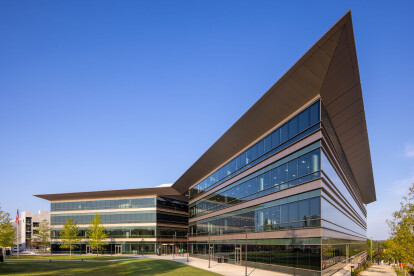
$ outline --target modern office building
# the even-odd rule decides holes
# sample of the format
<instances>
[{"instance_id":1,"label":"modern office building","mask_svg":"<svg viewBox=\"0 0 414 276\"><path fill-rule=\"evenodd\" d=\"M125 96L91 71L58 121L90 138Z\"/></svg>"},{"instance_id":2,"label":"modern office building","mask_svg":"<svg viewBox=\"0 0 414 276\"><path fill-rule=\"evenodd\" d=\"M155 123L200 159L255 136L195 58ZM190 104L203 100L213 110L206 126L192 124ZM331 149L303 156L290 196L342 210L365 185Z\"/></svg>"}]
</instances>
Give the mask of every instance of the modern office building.
<instances>
[{"instance_id":1,"label":"modern office building","mask_svg":"<svg viewBox=\"0 0 414 276\"><path fill-rule=\"evenodd\" d=\"M146 253L155 254L153 253L170 254L174 248L181 252L185 248L184 244L188 228L188 209L187 198L168 186L162 185L161 187L138 189L115 190L57 194L37 195L35 196L51 201L50 221L53 229L51 235L53 252L63 251L59 246L61 232L65 223L70 218L77 223L80 231L79 236L81 240L75 252L92 253L87 243L87 230L96 213L100 216L102 224L108 235L104 252L116 254L127 253L133 253L137 254Z\"/></svg>"},{"instance_id":2,"label":"modern office building","mask_svg":"<svg viewBox=\"0 0 414 276\"><path fill-rule=\"evenodd\" d=\"M366 205L376 200L369 145L351 16L349 11L228 130L168 189L170 194L188 196L190 254L195 257L221 259L226 262L299 275L330 275L350 261L364 259L366 255L365 245L367 225L367 214ZM79 200L76 196L63 198L44 195L39 197L52 200L52 224L56 223L57 216L63 216L57 224L62 224L67 215L56 209L58 201ZM113 197L116 191L105 191L107 197Z\"/></svg>"},{"instance_id":3,"label":"modern office building","mask_svg":"<svg viewBox=\"0 0 414 276\"><path fill-rule=\"evenodd\" d=\"M40 210L36 213L29 211L24 211L20 213L19 220L19 238L18 236L19 244L19 249L23 250L36 247L35 238L38 232L38 228L41 221L45 220L49 221L50 217L49 212L50 211ZM12 221L15 223L15 220Z\"/></svg>"},{"instance_id":4,"label":"modern office building","mask_svg":"<svg viewBox=\"0 0 414 276\"><path fill-rule=\"evenodd\" d=\"M247 235L247 261L250 266L300 275L330 274L352 258L363 258L365 253L367 218L366 204L376 201L375 189L354 37L351 16L348 12L226 132L171 186L183 194L189 190L189 224L191 251L194 256L208 258L209 252L216 257L221 256L226 262L244 264L245 240Z\"/></svg>"}]
</instances>

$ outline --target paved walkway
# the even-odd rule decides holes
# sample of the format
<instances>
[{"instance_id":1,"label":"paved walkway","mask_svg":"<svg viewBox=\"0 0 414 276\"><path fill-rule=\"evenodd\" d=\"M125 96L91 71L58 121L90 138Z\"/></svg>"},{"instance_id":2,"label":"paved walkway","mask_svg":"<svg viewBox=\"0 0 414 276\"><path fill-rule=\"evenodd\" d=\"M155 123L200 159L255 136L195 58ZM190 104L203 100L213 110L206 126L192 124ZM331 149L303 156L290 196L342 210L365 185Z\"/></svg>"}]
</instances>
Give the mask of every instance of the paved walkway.
<instances>
[{"instance_id":1,"label":"paved walkway","mask_svg":"<svg viewBox=\"0 0 414 276\"><path fill-rule=\"evenodd\" d=\"M335 276L350 276L351 274L351 268L351 264L349 264L343 267L343 268L334 274L332 275Z\"/></svg>"},{"instance_id":2,"label":"paved walkway","mask_svg":"<svg viewBox=\"0 0 414 276\"><path fill-rule=\"evenodd\" d=\"M360 276L395 276L397 275L393 267L389 265L374 265L369 268L361 273ZM351 272L351 267L349 267L353 264L348 264L339 271L332 276L349 276Z\"/></svg>"},{"instance_id":3,"label":"paved walkway","mask_svg":"<svg viewBox=\"0 0 414 276\"><path fill-rule=\"evenodd\" d=\"M394 269L391 265L373 265L365 271L360 274L362 276L373 276L377 275L378 276L395 276L397 275Z\"/></svg>"},{"instance_id":4,"label":"paved walkway","mask_svg":"<svg viewBox=\"0 0 414 276\"><path fill-rule=\"evenodd\" d=\"M153 256L155 255L147 255L142 258L154 258L174 261L187 264L196 267L206 270L214 272L226 276L245 276L245 267L243 266L225 263L218 263L215 261L211 261L210 270L208 267L208 260L190 257L188 264L186 261L186 257L182 257L180 256L173 259L171 255ZM286 276L291 274L279 273L265 270L248 267L247 272L249 276Z\"/></svg>"}]
</instances>

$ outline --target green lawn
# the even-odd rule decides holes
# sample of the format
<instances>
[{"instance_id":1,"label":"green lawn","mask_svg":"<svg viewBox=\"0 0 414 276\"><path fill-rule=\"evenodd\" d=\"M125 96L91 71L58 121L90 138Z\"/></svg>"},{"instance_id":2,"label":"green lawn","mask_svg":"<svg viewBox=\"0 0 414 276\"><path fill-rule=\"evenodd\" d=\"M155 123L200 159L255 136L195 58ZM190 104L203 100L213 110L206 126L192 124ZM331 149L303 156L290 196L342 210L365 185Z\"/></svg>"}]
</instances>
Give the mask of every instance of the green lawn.
<instances>
[{"instance_id":1,"label":"green lawn","mask_svg":"<svg viewBox=\"0 0 414 276\"><path fill-rule=\"evenodd\" d=\"M16 262L0 263L0 275L90 275L132 275L149 276L156 275L169 276L173 275L186 276L191 276L195 275L200 276L207 276L220 275L184 264L166 260L150 259L139 259L137 260L133 260L114 262L81 262L77 261L59 262L24 262L20 263Z\"/></svg>"},{"instance_id":2,"label":"green lawn","mask_svg":"<svg viewBox=\"0 0 414 276\"><path fill-rule=\"evenodd\" d=\"M20 255L18 259L17 256L6 256L6 261L11 260L82 260L80 259L89 260L108 260L127 259L132 258L134 257L126 256L98 256L98 258L94 255L72 255L72 258L69 258L69 255Z\"/></svg>"}]
</instances>

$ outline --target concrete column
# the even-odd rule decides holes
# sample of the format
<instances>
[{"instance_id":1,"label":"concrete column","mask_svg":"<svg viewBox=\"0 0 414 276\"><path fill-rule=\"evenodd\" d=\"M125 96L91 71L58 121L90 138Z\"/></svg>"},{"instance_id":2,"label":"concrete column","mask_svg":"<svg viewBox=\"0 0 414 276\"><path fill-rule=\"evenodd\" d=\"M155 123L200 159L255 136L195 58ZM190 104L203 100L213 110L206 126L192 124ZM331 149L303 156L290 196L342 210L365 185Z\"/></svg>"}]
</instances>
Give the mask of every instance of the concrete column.
<instances>
[{"instance_id":1,"label":"concrete column","mask_svg":"<svg viewBox=\"0 0 414 276\"><path fill-rule=\"evenodd\" d=\"M346 263L349 263L349 244L347 244L346 247Z\"/></svg>"}]
</instances>

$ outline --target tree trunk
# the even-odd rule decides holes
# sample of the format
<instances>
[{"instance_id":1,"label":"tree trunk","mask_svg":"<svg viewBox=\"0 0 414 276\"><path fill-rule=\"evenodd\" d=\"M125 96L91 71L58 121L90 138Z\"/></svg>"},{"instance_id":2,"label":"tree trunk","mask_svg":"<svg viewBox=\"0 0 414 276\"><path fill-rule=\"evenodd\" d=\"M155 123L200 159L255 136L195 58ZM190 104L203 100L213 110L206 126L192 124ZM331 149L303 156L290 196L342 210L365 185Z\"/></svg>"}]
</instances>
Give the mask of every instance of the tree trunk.
<instances>
[{"instance_id":1,"label":"tree trunk","mask_svg":"<svg viewBox=\"0 0 414 276\"><path fill-rule=\"evenodd\" d=\"M70 259L71 257L71 244L69 245L70 251Z\"/></svg>"}]
</instances>

